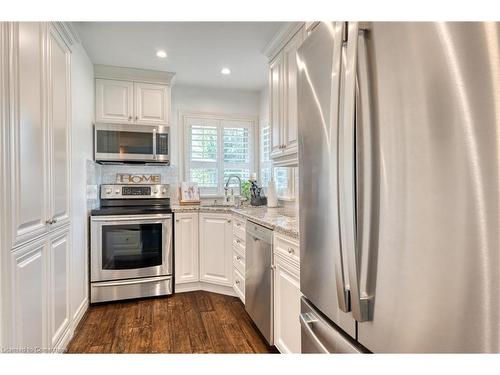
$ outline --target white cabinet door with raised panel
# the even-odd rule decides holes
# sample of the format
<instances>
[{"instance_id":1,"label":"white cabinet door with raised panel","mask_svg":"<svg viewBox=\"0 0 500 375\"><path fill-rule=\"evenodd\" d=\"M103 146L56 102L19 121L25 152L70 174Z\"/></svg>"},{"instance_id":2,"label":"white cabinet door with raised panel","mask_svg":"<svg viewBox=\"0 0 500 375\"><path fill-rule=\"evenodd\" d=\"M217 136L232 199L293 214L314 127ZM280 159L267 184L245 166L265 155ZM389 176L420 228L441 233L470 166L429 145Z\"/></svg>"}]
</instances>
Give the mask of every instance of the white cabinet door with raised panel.
<instances>
[{"instance_id":1,"label":"white cabinet door with raised panel","mask_svg":"<svg viewBox=\"0 0 500 375\"><path fill-rule=\"evenodd\" d=\"M69 262L70 250L69 233L69 229L65 229L51 236L49 244L49 258L50 262L49 269L49 323L50 341L51 347L55 347L68 328L70 321L69 290L70 285Z\"/></svg>"},{"instance_id":2,"label":"white cabinet door with raised panel","mask_svg":"<svg viewBox=\"0 0 500 375\"><path fill-rule=\"evenodd\" d=\"M275 256L274 291L274 330L275 344L281 353L301 353L301 333L299 320L300 310L300 300L301 296L300 289L300 273L299 269L284 260L279 256Z\"/></svg>"},{"instance_id":3,"label":"white cabinet door with raised panel","mask_svg":"<svg viewBox=\"0 0 500 375\"><path fill-rule=\"evenodd\" d=\"M229 214L200 213L200 280L203 281L226 286L232 286L232 276L233 271L232 260L232 216Z\"/></svg>"},{"instance_id":4,"label":"white cabinet door with raised panel","mask_svg":"<svg viewBox=\"0 0 500 375\"><path fill-rule=\"evenodd\" d=\"M50 28L48 42L49 80L49 93L48 97L49 111L49 127L51 136L50 163L51 167L50 198L50 218L57 223L52 225L53 229L69 222L70 196L70 108L70 50L55 29Z\"/></svg>"},{"instance_id":5,"label":"white cabinet door with raised panel","mask_svg":"<svg viewBox=\"0 0 500 375\"><path fill-rule=\"evenodd\" d=\"M170 90L168 86L164 85L134 82L135 110L134 122L138 124L144 124L167 125L169 120L170 104Z\"/></svg>"},{"instance_id":6,"label":"white cabinet door with raised panel","mask_svg":"<svg viewBox=\"0 0 500 375\"><path fill-rule=\"evenodd\" d=\"M134 100L133 96L134 86L133 82L125 81L100 79L96 79L96 122L113 123L133 123L133 112Z\"/></svg>"},{"instance_id":7,"label":"white cabinet door with raised panel","mask_svg":"<svg viewBox=\"0 0 500 375\"><path fill-rule=\"evenodd\" d=\"M46 319L47 315L47 300L46 275L47 251L46 240L38 240L18 249L11 253L12 264L11 268L12 272L12 314L13 346L19 348L24 347L35 348L46 348L48 344Z\"/></svg>"},{"instance_id":8,"label":"white cabinet door with raised panel","mask_svg":"<svg viewBox=\"0 0 500 375\"><path fill-rule=\"evenodd\" d=\"M199 248L198 244L199 230L199 213L175 213L175 283L179 284L199 281Z\"/></svg>"},{"instance_id":9,"label":"white cabinet door with raised panel","mask_svg":"<svg viewBox=\"0 0 500 375\"><path fill-rule=\"evenodd\" d=\"M11 101L11 128L13 139L11 146L11 157L13 162L10 176L11 188L13 247L22 243L47 231L48 207L48 162L46 158L47 138L47 125L45 119L46 115L44 107L45 93L44 88L46 79L43 47L47 29L46 24L31 22L11 23L11 31L13 38L12 53L12 62L10 74L12 87L14 94Z\"/></svg>"},{"instance_id":10,"label":"white cabinet door with raised panel","mask_svg":"<svg viewBox=\"0 0 500 375\"><path fill-rule=\"evenodd\" d=\"M285 153L297 152L298 122L297 93L297 77L298 69L296 57L296 53L304 39L304 30L302 27L287 44L284 49L285 71L285 81L286 83L284 100L285 102L284 121L283 121Z\"/></svg>"},{"instance_id":11,"label":"white cabinet door with raised panel","mask_svg":"<svg viewBox=\"0 0 500 375\"><path fill-rule=\"evenodd\" d=\"M279 156L282 152L283 138L282 132L283 126L283 77L284 65L283 54L281 53L270 63L269 72L269 93L270 109L271 143L271 157Z\"/></svg>"}]
</instances>

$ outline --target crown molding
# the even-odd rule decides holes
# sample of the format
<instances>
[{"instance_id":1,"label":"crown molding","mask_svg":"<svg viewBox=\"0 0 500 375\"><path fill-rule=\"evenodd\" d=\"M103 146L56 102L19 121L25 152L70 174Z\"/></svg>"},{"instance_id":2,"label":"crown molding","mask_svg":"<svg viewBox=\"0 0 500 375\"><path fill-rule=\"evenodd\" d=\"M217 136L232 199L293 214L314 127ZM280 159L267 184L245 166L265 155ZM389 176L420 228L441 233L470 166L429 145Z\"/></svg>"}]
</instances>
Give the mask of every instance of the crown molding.
<instances>
[{"instance_id":1,"label":"crown molding","mask_svg":"<svg viewBox=\"0 0 500 375\"><path fill-rule=\"evenodd\" d=\"M71 47L73 45L81 43L81 40L78 33L75 28L71 22L52 22L53 25L65 40L67 44Z\"/></svg>"},{"instance_id":2,"label":"crown molding","mask_svg":"<svg viewBox=\"0 0 500 375\"><path fill-rule=\"evenodd\" d=\"M273 37L270 41L264 48L262 51L263 54L268 57L269 60L272 60L283 48L286 44L300 29L304 24L304 22L289 22L282 27Z\"/></svg>"},{"instance_id":3,"label":"crown molding","mask_svg":"<svg viewBox=\"0 0 500 375\"><path fill-rule=\"evenodd\" d=\"M108 79L132 81L173 85L175 82L175 73L171 72L150 70L115 66L108 65L94 64L94 77L98 79Z\"/></svg>"}]
</instances>

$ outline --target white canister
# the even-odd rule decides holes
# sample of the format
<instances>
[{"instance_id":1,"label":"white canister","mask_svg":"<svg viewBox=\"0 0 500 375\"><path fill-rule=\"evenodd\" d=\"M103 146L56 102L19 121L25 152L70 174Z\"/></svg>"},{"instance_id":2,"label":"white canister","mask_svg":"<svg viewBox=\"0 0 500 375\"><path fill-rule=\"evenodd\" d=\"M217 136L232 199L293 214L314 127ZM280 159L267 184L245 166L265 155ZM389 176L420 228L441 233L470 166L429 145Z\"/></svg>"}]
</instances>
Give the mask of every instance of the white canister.
<instances>
[{"instance_id":1,"label":"white canister","mask_svg":"<svg viewBox=\"0 0 500 375\"><path fill-rule=\"evenodd\" d=\"M272 177L268 184L267 195L267 206L271 208L276 207L278 207L278 200L275 181Z\"/></svg>"}]
</instances>

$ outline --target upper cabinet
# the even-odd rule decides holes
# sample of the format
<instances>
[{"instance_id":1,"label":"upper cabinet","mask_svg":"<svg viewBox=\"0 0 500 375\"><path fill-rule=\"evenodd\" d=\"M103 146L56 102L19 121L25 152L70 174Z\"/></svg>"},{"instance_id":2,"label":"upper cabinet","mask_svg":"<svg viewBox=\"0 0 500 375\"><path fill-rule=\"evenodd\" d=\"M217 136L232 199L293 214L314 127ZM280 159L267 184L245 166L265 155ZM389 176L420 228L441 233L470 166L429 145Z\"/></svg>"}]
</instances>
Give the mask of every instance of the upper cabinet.
<instances>
[{"instance_id":1,"label":"upper cabinet","mask_svg":"<svg viewBox=\"0 0 500 375\"><path fill-rule=\"evenodd\" d=\"M107 123L124 123L154 125L169 125L170 121L171 99L171 85L174 75L168 72L160 72L99 65L95 65L96 83L96 122Z\"/></svg>"},{"instance_id":2,"label":"upper cabinet","mask_svg":"<svg viewBox=\"0 0 500 375\"><path fill-rule=\"evenodd\" d=\"M11 161L11 202L12 248L69 222L70 160L70 57L71 53L66 43L51 23L10 23L11 40L10 53L12 60L10 73L12 90L10 131L12 136L10 147Z\"/></svg>"},{"instance_id":3,"label":"upper cabinet","mask_svg":"<svg viewBox=\"0 0 500 375\"><path fill-rule=\"evenodd\" d=\"M134 101L133 96L133 82L97 79L96 82L96 120L99 122L120 123L133 122L133 105Z\"/></svg>"},{"instance_id":4,"label":"upper cabinet","mask_svg":"<svg viewBox=\"0 0 500 375\"><path fill-rule=\"evenodd\" d=\"M271 58L269 66L269 110L272 133L271 146L271 156L275 166L296 166L298 163L298 147L297 143L298 137L297 81L297 66L296 53L306 36L306 29L304 24L290 26L285 35L280 35L279 41L273 41L268 54Z\"/></svg>"}]
</instances>

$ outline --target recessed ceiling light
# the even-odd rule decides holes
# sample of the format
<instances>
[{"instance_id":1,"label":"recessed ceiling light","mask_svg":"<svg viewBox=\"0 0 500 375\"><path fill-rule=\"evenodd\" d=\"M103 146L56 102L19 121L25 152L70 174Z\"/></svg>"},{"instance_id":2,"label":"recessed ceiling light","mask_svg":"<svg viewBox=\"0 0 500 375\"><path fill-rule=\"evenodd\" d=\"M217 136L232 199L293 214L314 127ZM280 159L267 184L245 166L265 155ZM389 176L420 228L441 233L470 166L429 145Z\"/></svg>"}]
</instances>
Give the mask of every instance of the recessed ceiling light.
<instances>
[{"instance_id":1,"label":"recessed ceiling light","mask_svg":"<svg viewBox=\"0 0 500 375\"><path fill-rule=\"evenodd\" d=\"M221 73L221 74L226 75L227 75L231 74L231 70L229 68L226 67L222 68Z\"/></svg>"},{"instance_id":2,"label":"recessed ceiling light","mask_svg":"<svg viewBox=\"0 0 500 375\"><path fill-rule=\"evenodd\" d=\"M156 53L156 56L160 58L166 58L167 56L167 55L166 51L162 50L158 50Z\"/></svg>"}]
</instances>

